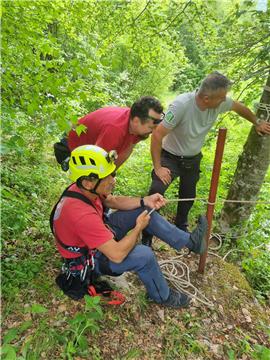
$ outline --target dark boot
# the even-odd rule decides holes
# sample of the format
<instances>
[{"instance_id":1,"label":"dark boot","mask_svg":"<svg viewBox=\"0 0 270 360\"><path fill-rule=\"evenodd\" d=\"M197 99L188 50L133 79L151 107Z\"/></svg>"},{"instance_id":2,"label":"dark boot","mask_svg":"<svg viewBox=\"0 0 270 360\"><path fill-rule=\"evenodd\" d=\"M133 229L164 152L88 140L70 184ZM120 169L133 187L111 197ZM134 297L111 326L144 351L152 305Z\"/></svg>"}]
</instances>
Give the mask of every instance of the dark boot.
<instances>
[{"instance_id":1,"label":"dark boot","mask_svg":"<svg viewBox=\"0 0 270 360\"><path fill-rule=\"evenodd\" d=\"M208 228L208 223L206 217L202 215L200 215L198 219L198 223L196 228L195 229L190 235L190 241L193 245L188 248L192 251L197 254L201 254L205 252L206 248L206 236Z\"/></svg>"},{"instance_id":2,"label":"dark boot","mask_svg":"<svg viewBox=\"0 0 270 360\"><path fill-rule=\"evenodd\" d=\"M183 293L177 291L173 289L170 289L170 291L168 299L162 303L161 304L167 307L178 308L184 308L189 306L189 302L191 301L191 298L187 295Z\"/></svg>"}]
</instances>

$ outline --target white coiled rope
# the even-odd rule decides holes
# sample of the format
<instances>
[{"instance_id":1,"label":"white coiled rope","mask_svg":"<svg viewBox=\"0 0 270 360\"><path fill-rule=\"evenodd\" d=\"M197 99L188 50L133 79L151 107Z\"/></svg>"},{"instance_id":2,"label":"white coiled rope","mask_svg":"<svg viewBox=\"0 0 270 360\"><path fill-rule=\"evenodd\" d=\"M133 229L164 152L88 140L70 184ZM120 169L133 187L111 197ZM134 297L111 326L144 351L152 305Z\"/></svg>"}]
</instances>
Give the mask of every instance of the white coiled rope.
<instances>
[{"instance_id":1,"label":"white coiled rope","mask_svg":"<svg viewBox=\"0 0 270 360\"><path fill-rule=\"evenodd\" d=\"M176 257L166 260L162 260L158 262L163 274L166 279L175 289L188 295L193 299L211 308L214 308L214 303L207 298L202 292L191 283L190 278L190 271L188 266L184 262L180 260L185 255L183 254ZM216 256L224 261L229 254L234 251L238 251L242 252L244 250L234 249L230 250L222 257L214 252L220 249L222 245L222 236L216 233L212 233L209 240L214 239L218 241L218 245L214 246L209 246L209 250L214 250L212 251L208 251L208 254ZM252 249L256 249L265 245L261 244Z\"/></svg>"},{"instance_id":2,"label":"white coiled rope","mask_svg":"<svg viewBox=\"0 0 270 360\"><path fill-rule=\"evenodd\" d=\"M188 295L192 298L210 307L214 307L214 303L210 301L207 297L192 284L190 280L190 271L188 266L182 261L179 259L184 255L181 255L167 260L163 260L159 261L160 267L164 276L168 281L175 289Z\"/></svg>"},{"instance_id":3,"label":"white coiled rope","mask_svg":"<svg viewBox=\"0 0 270 360\"><path fill-rule=\"evenodd\" d=\"M175 289L188 295L193 299L209 307L214 307L214 303L207 298L202 292L191 283L190 278L190 272L189 267L180 259L185 255L183 254L176 257L166 260L162 260L158 262L163 274L166 279ZM222 239L219 234L213 233L209 239L213 238L219 241L217 246L213 247L209 247L210 250L218 250L222 247ZM208 254L211 254L220 257L220 256L213 252L209 250Z\"/></svg>"},{"instance_id":4,"label":"white coiled rope","mask_svg":"<svg viewBox=\"0 0 270 360\"><path fill-rule=\"evenodd\" d=\"M185 255L181 255L171 259L159 261L159 264L165 277L172 286L179 291L191 296L193 299L210 307L214 307L214 303L208 299L205 295L194 286L190 281L189 268L184 262L179 259ZM222 235L213 232L210 236L210 240L213 239L219 243L215 246L209 246L208 254L218 257L224 261L229 254L234 251L238 251L242 252L244 250L234 249L230 250L222 257L214 252L220 249L222 245ZM246 200L222 199L218 199L217 202L244 203L252 203L269 204L270 201ZM211 205L215 205L216 203L211 203L204 198L188 198L184 199L167 199L167 202L197 201L202 201ZM267 112L267 121L270 120L270 106L264 108ZM262 244L256 247L257 249L265 244ZM264 103L259 105L265 105Z\"/></svg>"}]
</instances>

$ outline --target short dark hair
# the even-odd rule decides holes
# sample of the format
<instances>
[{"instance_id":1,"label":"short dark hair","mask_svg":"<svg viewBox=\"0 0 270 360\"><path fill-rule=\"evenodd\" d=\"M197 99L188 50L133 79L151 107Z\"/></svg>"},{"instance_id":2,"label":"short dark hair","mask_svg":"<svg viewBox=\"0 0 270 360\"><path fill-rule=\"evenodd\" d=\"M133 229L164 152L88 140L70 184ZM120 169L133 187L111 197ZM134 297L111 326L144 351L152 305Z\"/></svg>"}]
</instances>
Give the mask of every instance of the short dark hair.
<instances>
[{"instance_id":1,"label":"short dark hair","mask_svg":"<svg viewBox=\"0 0 270 360\"><path fill-rule=\"evenodd\" d=\"M151 96L146 96L142 97L131 106L131 111L130 115L132 120L135 116L140 117L141 123L145 123L148 119L148 115L150 108L159 114L163 113L163 108L159 100Z\"/></svg>"},{"instance_id":2,"label":"short dark hair","mask_svg":"<svg viewBox=\"0 0 270 360\"><path fill-rule=\"evenodd\" d=\"M200 86L198 93L200 95L210 95L220 89L225 89L227 90L232 84L232 83L226 76L222 74L217 71L215 71L207 75L203 80Z\"/></svg>"}]
</instances>

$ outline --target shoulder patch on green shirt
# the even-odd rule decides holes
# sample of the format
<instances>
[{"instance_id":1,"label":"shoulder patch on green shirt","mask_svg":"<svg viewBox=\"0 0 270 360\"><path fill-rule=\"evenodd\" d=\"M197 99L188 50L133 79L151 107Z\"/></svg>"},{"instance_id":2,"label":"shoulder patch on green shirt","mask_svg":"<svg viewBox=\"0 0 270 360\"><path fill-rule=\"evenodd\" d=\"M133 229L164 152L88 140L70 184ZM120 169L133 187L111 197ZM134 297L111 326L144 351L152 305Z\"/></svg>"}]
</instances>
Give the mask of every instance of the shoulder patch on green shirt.
<instances>
[{"instance_id":1,"label":"shoulder patch on green shirt","mask_svg":"<svg viewBox=\"0 0 270 360\"><path fill-rule=\"evenodd\" d=\"M169 123L173 123L173 122L175 118L175 116L173 112L169 110L166 114L165 117L165 121Z\"/></svg>"}]
</instances>

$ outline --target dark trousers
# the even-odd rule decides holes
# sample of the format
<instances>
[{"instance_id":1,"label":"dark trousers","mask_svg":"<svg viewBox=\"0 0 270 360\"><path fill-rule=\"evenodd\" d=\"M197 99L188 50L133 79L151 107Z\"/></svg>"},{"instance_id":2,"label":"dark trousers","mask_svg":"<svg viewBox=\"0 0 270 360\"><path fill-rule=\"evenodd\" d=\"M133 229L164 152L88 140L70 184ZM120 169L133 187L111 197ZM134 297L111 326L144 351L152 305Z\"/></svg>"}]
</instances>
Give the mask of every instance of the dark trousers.
<instances>
[{"instance_id":1,"label":"dark trousers","mask_svg":"<svg viewBox=\"0 0 270 360\"><path fill-rule=\"evenodd\" d=\"M171 173L172 181L177 178L180 177L178 195L179 199L186 198L196 198L196 186L200 176L200 163L202 158L202 154L200 152L198 155L191 157L180 157L172 154L162 149L161 158L161 165L170 169ZM186 201L182 202L178 202L176 218L175 219L175 225L181 229L186 230L188 223L188 215L190 210L193 205L194 201ZM156 193L164 194L167 189L169 185L166 185L158 178L153 169L152 174L152 181L151 186L149 191L149 195Z\"/></svg>"}]
</instances>

